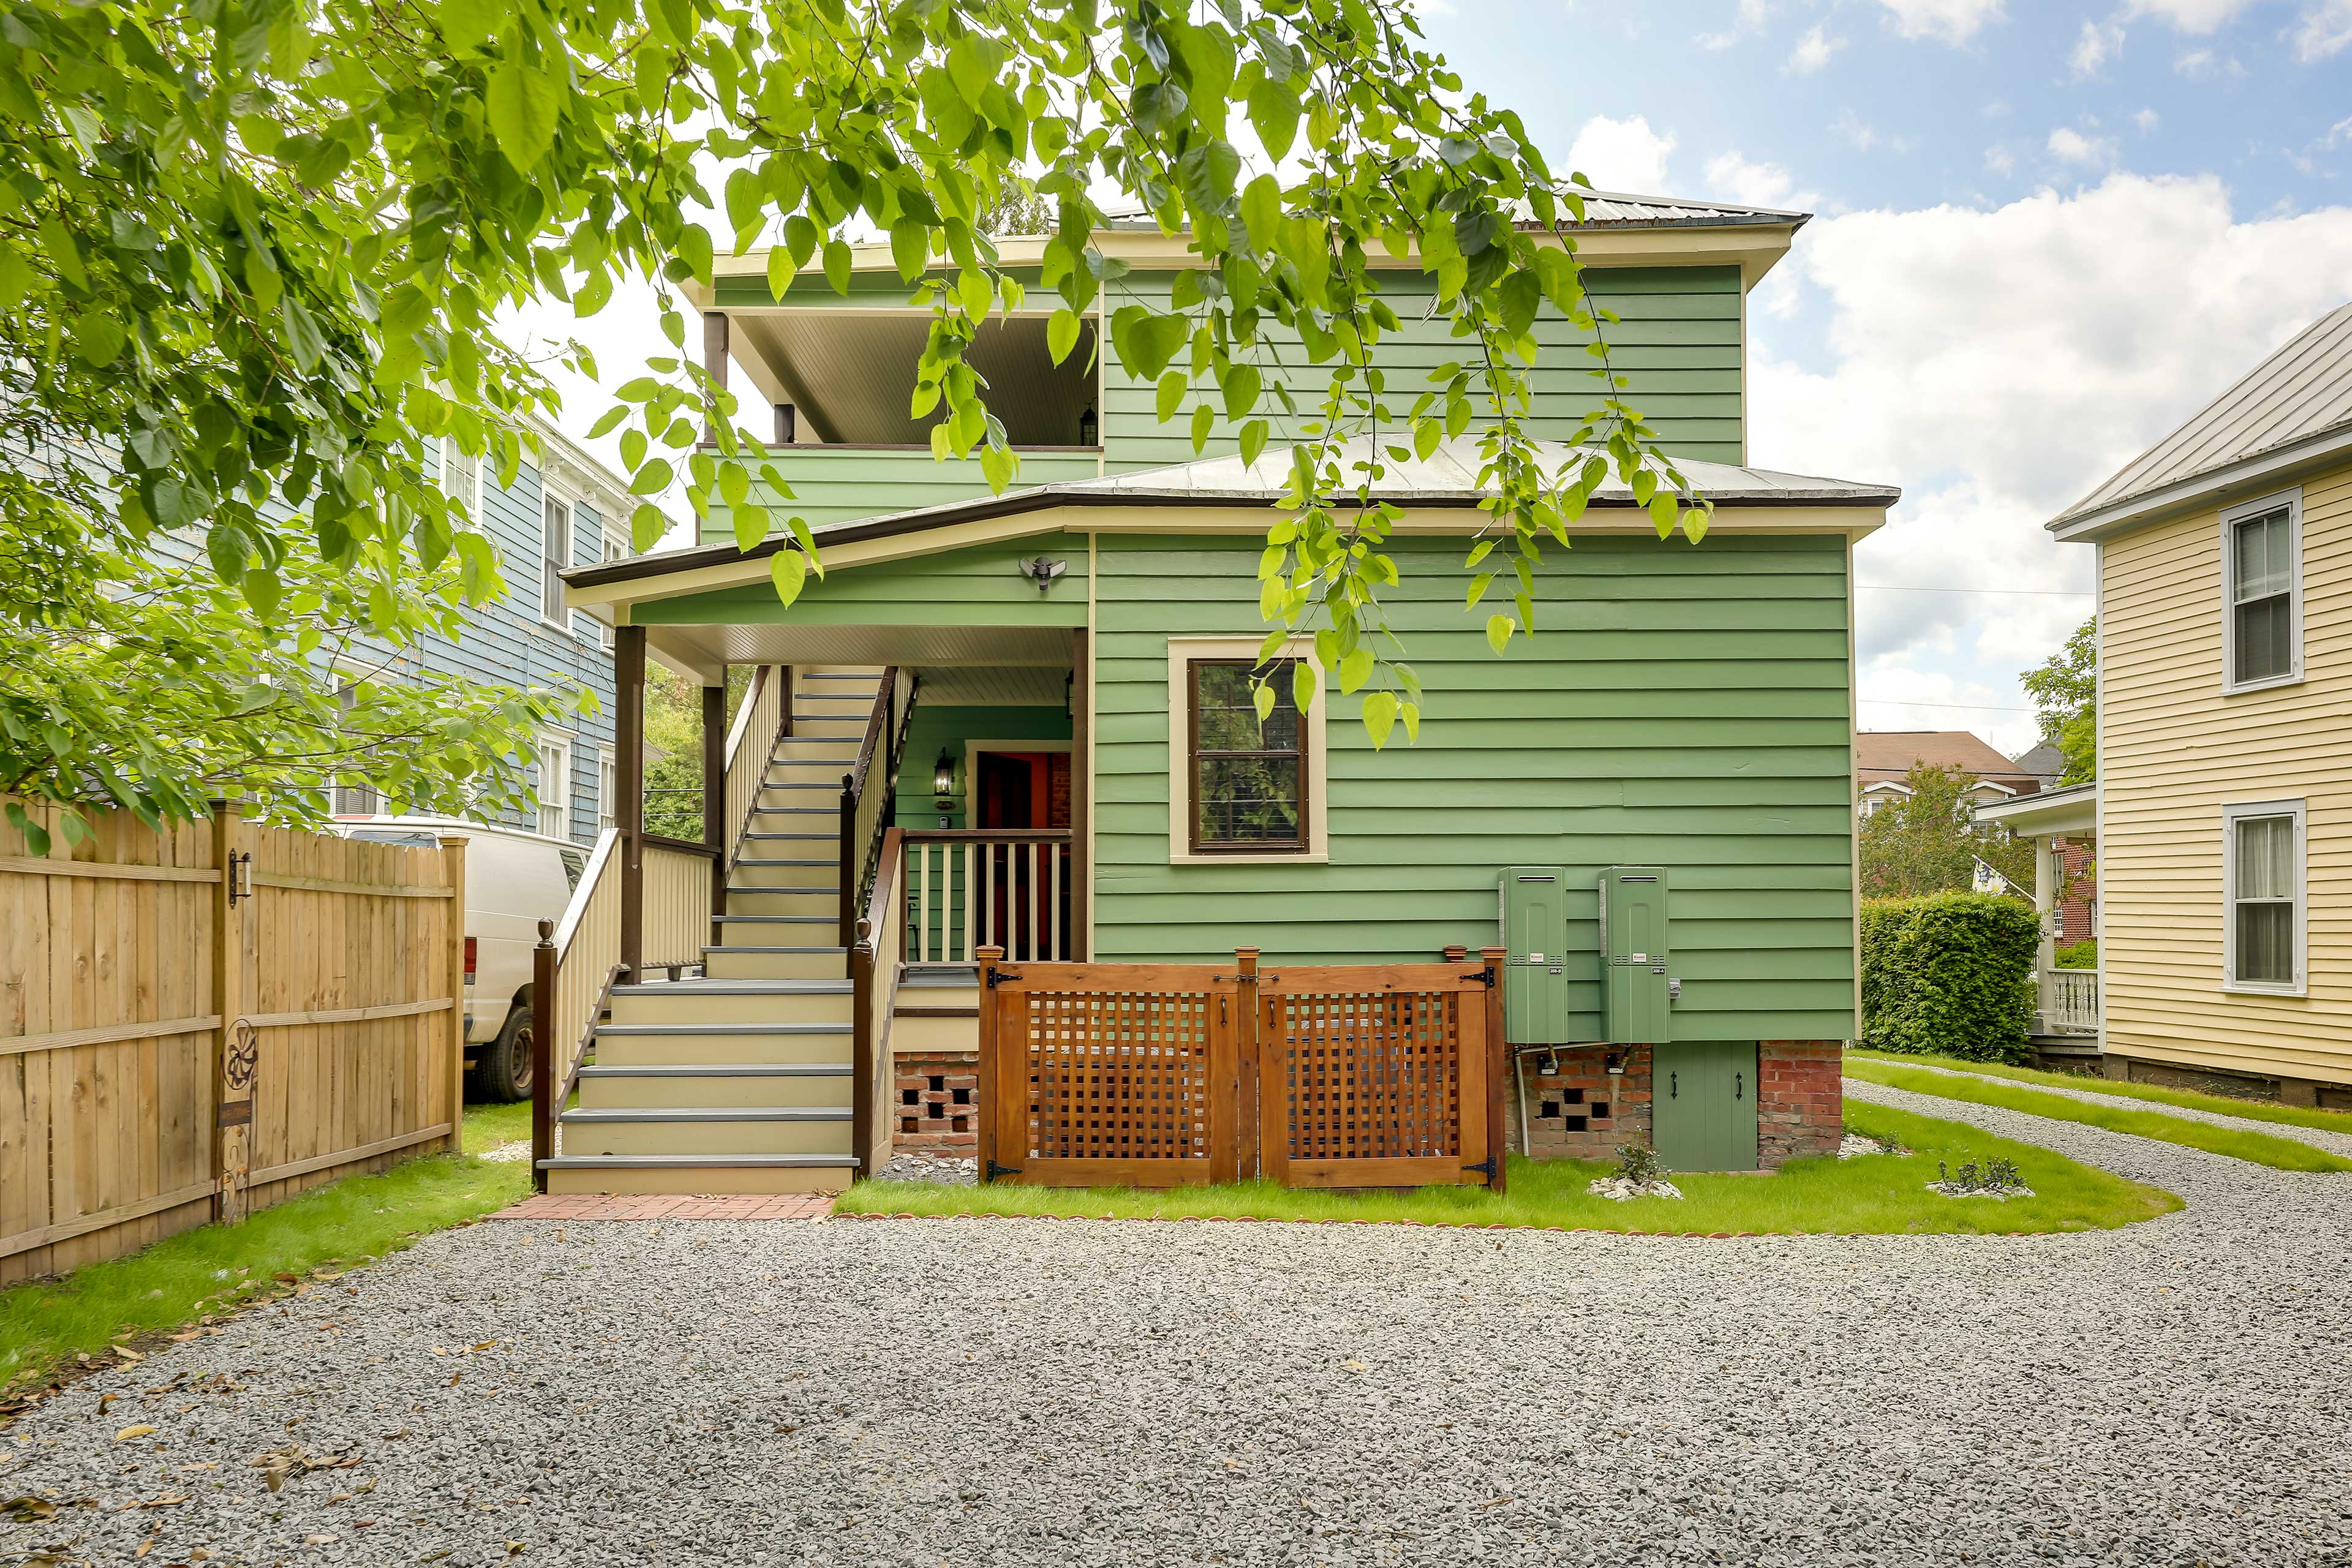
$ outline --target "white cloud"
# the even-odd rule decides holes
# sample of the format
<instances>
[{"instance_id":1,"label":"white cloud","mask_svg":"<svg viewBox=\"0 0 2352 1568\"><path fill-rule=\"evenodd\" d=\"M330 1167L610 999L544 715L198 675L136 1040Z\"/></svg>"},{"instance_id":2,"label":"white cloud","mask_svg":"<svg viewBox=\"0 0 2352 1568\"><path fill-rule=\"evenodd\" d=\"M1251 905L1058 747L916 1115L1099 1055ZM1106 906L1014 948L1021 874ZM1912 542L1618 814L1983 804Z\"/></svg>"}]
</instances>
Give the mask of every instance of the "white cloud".
<instances>
[{"instance_id":1,"label":"white cloud","mask_svg":"<svg viewBox=\"0 0 2352 1568\"><path fill-rule=\"evenodd\" d=\"M1816 218L1783 268L1801 277L1807 307L1790 327L1759 314L1751 383L1751 458L1763 467L1904 484L1907 495L1890 525L1861 547L1861 583L2045 590L2089 586L2090 552L2050 542L2041 525L2220 393L2288 337L2352 292L2352 206L2240 221L2221 180L2115 175L2075 195L2043 192L1989 211L1953 206ZM2004 680L2045 657L2088 609L2084 600L2028 595L1937 593L1863 595L1864 694L1953 702L2022 703ZM1990 698L1900 684L1908 670L1998 689ZM2024 717L1921 710L1932 728ZM1897 727L1892 709L1865 710L1872 727Z\"/></svg>"},{"instance_id":2,"label":"white cloud","mask_svg":"<svg viewBox=\"0 0 2352 1568\"><path fill-rule=\"evenodd\" d=\"M2051 132L2046 143L2047 151L2063 163L2085 167L2098 167L2113 162L2116 148L2111 139L2091 137L2071 128L2060 127Z\"/></svg>"},{"instance_id":3,"label":"white cloud","mask_svg":"<svg viewBox=\"0 0 2352 1568\"><path fill-rule=\"evenodd\" d=\"M2251 5L2254 0L2127 0L2120 16L2128 20L2152 16L2165 21L2179 31L2199 35L2210 35Z\"/></svg>"},{"instance_id":4,"label":"white cloud","mask_svg":"<svg viewBox=\"0 0 2352 1568\"><path fill-rule=\"evenodd\" d=\"M2152 107L2144 107L2133 114L2133 122L2143 135L2153 133L2161 124L2161 116Z\"/></svg>"},{"instance_id":5,"label":"white cloud","mask_svg":"<svg viewBox=\"0 0 2352 1568\"><path fill-rule=\"evenodd\" d=\"M1735 151L1710 159L1705 167L1705 193L1710 196L1756 206L1780 209L1811 209L1820 200L1817 192L1799 188L1791 173L1780 164L1769 162L1750 162Z\"/></svg>"},{"instance_id":6,"label":"white cloud","mask_svg":"<svg viewBox=\"0 0 2352 1568\"><path fill-rule=\"evenodd\" d=\"M2118 26L2085 20L2070 58L2070 68L2074 78L2082 79L2095 75L2105 63L2121 50L2125 31Z\"/></svg>"},{"instance_id":7,"label":"white cloud","mask_svg":"<svg viewBox=\"0 0 2352 1568\"><path fill-rule=\"evenodd\" d=\"M1933 37L1952 45L1963 44L1987 24L2004 19L2004 0L1878 0L1893 16L1897 32L1905 37Z\"/></svg>"},{"instance_id":8,"label":"white cloud","mask_svg":"<svg viewBox=\"0 0 2352 1568\"><path fill-rule=\"evenodd\" d=\"M1622 121L1598 115L1585 121L1570 148L1569 167L1585 174L1599 189L1641 194L1660 194L1667 186L1666 164L1678 142L1671 133L1654 132L1646 117L1638 115Z\"/></svg>"},{"instance_id":9,"label":"white cloud","mask_svg":"<svg viewBox=\"0 0 2352 1568\"><path fill-rule=\"evenodd\" d=\"M2328 58L2352 47L2352 0L2312 0L2301 16L2292 37L2294 55L2299 62L2307 64Z\"/></svg>"},{"instance_id":10,"label":"white cloud","mask_svg":"<svg viewBox=\"0 0 2352 1568\"><path fill-rule=\"evenodd\" d=\"M1830 128L1832 132L1859 151L1868 152L1881 142L1881 137L1874 128L1859 118L1849 107Z\"/></svg>"},{"instance_id":11,"label":"white cloud","mask_svg":"<svg viewBox=\"0 0 2352 1568\"><path fill-rule=\"evenodd\" d=\"M1698 35L1696 41L1701 48L1717 51L1730 47L1744 37L1760 31L1769 20L1771 10L1769 0L1738 0L1731 25L1721 31Z\"/></svg>"},{"instance_id":12,"label":"white cloud","mask_svg":"<svg viewBox=\"0 0 2352 1568\"><path fill-rule=\"evenodd\" d=\"M1985 165L1990 172L1999 174L2008 174L2014 171L2016 164L2015 155L2005 147L1998 145L1987 148L1984 157Z\"/></svg>"},{"instance_id":13,"label":"white cloud","mask_svg":"<svg viewBox=\"0 0 2352 1568\"><path fill-rule=\"evenodd\" d=\"M1784 69L1794 74L1811 74L1820 70L1844 44L1843 38L1829 38L1822 25L1816 25L1804 34L1788 58Z\"/></svg>"}]
</instances>

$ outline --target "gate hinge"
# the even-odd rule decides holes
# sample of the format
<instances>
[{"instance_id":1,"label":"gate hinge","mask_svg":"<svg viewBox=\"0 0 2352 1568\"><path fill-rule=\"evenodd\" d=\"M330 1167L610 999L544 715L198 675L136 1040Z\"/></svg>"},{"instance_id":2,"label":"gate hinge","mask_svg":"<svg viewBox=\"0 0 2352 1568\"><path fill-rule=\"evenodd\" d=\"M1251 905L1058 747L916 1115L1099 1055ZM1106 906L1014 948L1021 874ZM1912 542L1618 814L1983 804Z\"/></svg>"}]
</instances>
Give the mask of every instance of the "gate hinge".
<instances>
[{"instance_id":1,"label":"gate hinge","mask_svg":"<svg viewBox=\"0 0 2352 1568\"><path fill-rule=\"evenodd\" d=\"M986 1163L986 1179L992 1182L1000 1176L1017 1174L1019 1168L1003 1164L991 1158Z\"/></svg>"},{"instance_id":2,"label":"gate hinge","mask_svg":"<svg viewBox=\"0 0 2352 1568\"><path fill-rule=\"evenodd\" d=\"M1485 984L1490 990L1496 988L1499 983L1499 975L1497 966L1489 963L1482 970L1482 977Z\"/></svg>"},{"instance_id":3,"label":"gate hinge","mask_svg":"<svg viewBox=\"0 0 2352 1568\"><path fill-rule=\"evenodd\" d=\"M1483 1174L1490 1184L1496 1177L1496 1159L1490 1155L1486 1161L1474 1164L1466 1164L1461 1168L1465 1172L1475 1172Z\"/></svg>"},{"instance_id":4,"label":"gate hinge","mask_svg":"<svg viewBox=\"0 0 2352 1568\"><path fill-rule=\"evenodd\" d=\"M997 965L992 964L987 969L985 978L987 987L992 989L998 986L1000 977L1008 980L1018 980L1023 977L1018 971L1009 970L1001 970Z\"/></svg>"}]
</instances>

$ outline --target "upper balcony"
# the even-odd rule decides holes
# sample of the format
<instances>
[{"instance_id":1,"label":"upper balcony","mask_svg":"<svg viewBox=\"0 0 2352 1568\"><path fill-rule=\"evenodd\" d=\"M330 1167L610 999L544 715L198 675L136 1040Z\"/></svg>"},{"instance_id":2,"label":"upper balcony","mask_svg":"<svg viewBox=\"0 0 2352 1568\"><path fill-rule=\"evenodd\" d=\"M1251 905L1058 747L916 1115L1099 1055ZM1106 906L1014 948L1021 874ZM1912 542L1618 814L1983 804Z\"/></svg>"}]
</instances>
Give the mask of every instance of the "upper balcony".
<instances>
[{"instance_id":1,"label":"upper balcony","mask_svg":"<svg viewBox=\"0 0 2352 1568\"><path fill-rule=\"evenodd\" d=\"M761 285L757 300L739 301L740 290L721 290L705 315L705 363L723 363L742 407L738 420L765 436L771 431L756 412L761 401L773 406L772 439L790 449L776 464L795 493L790 508L815 527L985 496L989 487L977 458L936 460L929 440L938 410L919 420L910 414L910 395L930 322L929 310L913 305L897 277L860 273L846 299L819 283L778 304ZM1072 353L1056 365L1046 342L1051 303L991 321L967 352L967 362L987 384L990 405L1021 458L1019 484L1088 479L1100 474L1099 367L1095 363L1093 321L1088 319ZM703 543L731 538L720 518L705 524Z\"/></svg>"}]
</instances>

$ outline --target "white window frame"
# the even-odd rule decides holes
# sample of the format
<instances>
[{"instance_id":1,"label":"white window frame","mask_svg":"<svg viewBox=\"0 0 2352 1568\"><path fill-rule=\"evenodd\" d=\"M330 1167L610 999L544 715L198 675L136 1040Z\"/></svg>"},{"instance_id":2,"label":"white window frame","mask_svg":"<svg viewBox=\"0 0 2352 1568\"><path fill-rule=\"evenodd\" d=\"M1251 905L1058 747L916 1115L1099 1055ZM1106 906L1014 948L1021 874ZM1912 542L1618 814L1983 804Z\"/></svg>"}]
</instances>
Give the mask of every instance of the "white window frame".
<instances>
[{"instance_id":1,"label":"white window frame","mask_svg":"<svg viewBox=\"0 0 2352 1568\"><path fill-rule=\"evenodd\" d=\"M338 657L330 660L330 667L336 682L338 701L346 689L354 689L381 676L383 670L363 659ZM383 791L373 785L364 786L366 795L373 798L372 807L364 813L346 810L343 796L348 786L334 784L329 787L331 811L333 816L385 815L387 797Z\"/></svg>"},{"instance_id":2,"label":"white window frame","mask_svg":"<svg viewBox=\"0 0 2352 1568\"><path fill-rule=\"evenodd\" d=\"M2220 513L2220 547L2221 558L2221 650L2224 694L2259 691L2298 683L2304 679L2304 596L2303 495L2299 487L2225 509ZM2291 664L2286 673L2254 680L2239 680L2236 672L2237 552L2234 547L2236 523L2283 509L2287 511L2289 534L2289 606Z\"/></svg>"},{"instance_id":3,"label":"white window frame","mask_svg":"<svg viewBox=\"0 0 2352 1568\"><path fill-rule=\"evenodd\" d=\"M2295 799L2226 804L2222 807L2223 893L2223 991L2258 994L2304 996L2308 993L2308 946L2307 916L2308 849L2305 801ZM2293 936L2294 947L2294 979L2288 983L2243 981L2237 978L2237 856L2238 825L2243 820L2290 816L2294 822L2294 869Z\"/></svg>"},{"instance_id":4,"label":"white window frame","mask_svg":"<svg viewBox=\"0 0 2352 1568\"><path fill-rule=\"evenodd\" d=\"M602 533L603 563L612 563L625 559L628 553L627 542L605 529ZM616 646L614 627L591 616L589 620L593 628L600 647L607 652L614 651ZM575 628L579 617L575 613Z\"/></svg>"},{"instance_id":5,"label":"white window frame","mask_svg":"<svg viewBox=\"0 0 2352 1568\"><path fill-rule=\"evenodd\" d=\"M563 611L562 583L555 574L574 564L577 543L578 501L572 495L542 478L539 539L541 622L549 628L570 635L577 635L576 622ZM550 554L550 509L561 507L563 520L560 558Z\"/></svg>"},{"instance_id":6,"label":"white window frame","mask_svg":"<svg viewBox=\"0 0 2352 1568\"><path fill-rule=\"evenodd\" d=\"M1191 664L1196 660L1257 660L1263 645L1263 637L1171 637L1168 640L1170 756L1168 773L1168 860L1172 866L1292 866L1327 864L1330 858L1328 826L1328 780L1327 723L1330 676L1315 658L1311 637L1291 638L1271 657L1279 659L1302 659L1315 667L1318 677L1315 697L1304 719L1307 820L1304 850L1192 852L1190 837L1192 789L1190 741Z\"/></svg>"},{"instance_id":7,"label":"white window frame","mask_svg":"<svg viewBox=\"0 0 2352 1568\"><path fill-rule=\"evenodd\" d=\"M441 440L439 451L440 469L439 487L446 498L461 502L475 527L488 529L483 506L483 458L464 453L456 437L444 436ZM452 481L459 475L461 465L468 477L468 493L461 495L452 489Z\"/></svg>"},{"instance_id":8,"label":"white window frame","mask_svg":"<svg viewBox=\"0 0 2352 1568\"><path fill-rule=\"evenodd\" d=\"M541 773L536 784L538 813L532 828L542 835L569 841L572 837L572 809L574 783L574 745L576 737L567 731L543 731L538 738L533 760ZM550 796L546 753L551 748L561 751L561 795L554 797ZM560 831L550 834L544 825L549 810L559 813Z\"/></svg>"},{"instance_id":9,"label":"white window frame","mask_svg":"<svg viewBox=\"0 0 2352 1568\"><path fill-rule=\"evenodd\" d=\"M600 745L597 749L597 769L595 777L596 814L599 834L605 828L618 826L616 810L618 795L617 751L611 745Z\"/></svg>"}]
</instances>

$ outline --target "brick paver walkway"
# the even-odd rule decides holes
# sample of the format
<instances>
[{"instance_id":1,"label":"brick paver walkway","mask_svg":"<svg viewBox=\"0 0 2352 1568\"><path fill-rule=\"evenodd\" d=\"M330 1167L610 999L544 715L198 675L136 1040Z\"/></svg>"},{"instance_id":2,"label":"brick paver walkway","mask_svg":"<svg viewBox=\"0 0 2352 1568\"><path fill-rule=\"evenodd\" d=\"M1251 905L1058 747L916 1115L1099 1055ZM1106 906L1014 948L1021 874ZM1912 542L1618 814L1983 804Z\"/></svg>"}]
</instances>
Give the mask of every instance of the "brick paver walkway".
<instances>
[{"instance_id":1,"label":"brick paver walkway","mask_svg":"<svg viewBox=\"0 0 2352 1568\"><path fill-rule=\"evenodd\" d=\"M770 1195L620 1194L539 1194L488 1217L492 1219L541 1221L616 1221L661 1219L762 1220L815 1220L829 1216L834 1198L822 1193Z\"/></svg>"}]
</instances>

